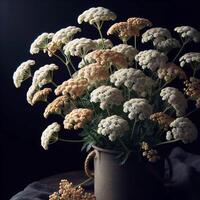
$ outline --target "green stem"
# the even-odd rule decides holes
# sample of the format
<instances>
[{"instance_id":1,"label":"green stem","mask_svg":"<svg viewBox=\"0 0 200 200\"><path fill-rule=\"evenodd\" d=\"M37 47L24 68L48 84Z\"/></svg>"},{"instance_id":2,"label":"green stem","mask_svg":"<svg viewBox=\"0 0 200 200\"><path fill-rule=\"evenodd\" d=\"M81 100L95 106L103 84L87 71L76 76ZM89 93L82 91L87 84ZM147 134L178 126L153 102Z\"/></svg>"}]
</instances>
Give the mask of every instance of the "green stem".
<instances>
[{"instance_id":1,"label":"green stem","mask_svg":"<svg viewBox=\"0 0 200 200\"><path fill-rule=\"evenodd\" d=\"M92 179L93 181L93 178L89 178L84 181L75 186L75 188L81 187L82 185L91 181Z\"/></svg>"},{"instance_id":2,"label":"green stem","mask_svg":"<svg viewBox=\"0 0 200 200\"><path fill-rule=\"evenodd\" d=\"M85 141L83 140L71 140L59 138L58 140L64 142L78 143L81 143Z\"/></svg>"},{"instance_id":3,"label":"green stem","mask_svg":"<svg viewBox=\"0 0 200 200\"><path fill-rule=\"evenodd\" d=\"M187 43L187 42L188 41L184 42L182 46L179 50L176 56L174 57L173 61L174 63L184 48Z\"/></svg>"},{"instance_id":4,"label":"green stem","mask_svg":"<svg viewBox=\"0 0 200 200\"><path fill-rule=\"evenodd\" d=\"M68 54L67 58L71 66L75 72L77 71L74 65L73 64L71 59L69 55Z\"/></svg>"},{"instance_id":5,"label":"green stem","mask_svg":"<svg viewBox=\"0 0 200 200\"><path fill-rule=\"evenodd\" d=\"M56 87L58 86L54 81L50 82Z\"/></svg>"},{"instance_id":6,"label":"green stem","mask_svg":"<svg viewBox=\"0 0 200 200\"><path fill-rule=\"evenodd\" d=\"M129 152L129 149L128 148L121 139L122 138L118 138L118 140L119 142L126 152Z\"/></svg>"},{"instance_id":7,"label":"green stem","mask_svg":"<svg viewBox=\"0 0 200 200\"><path fill-rule=\"evenodd\" d=\"M105 46L103 36L101 30L101 26L103 25L99 26L99 24L95 24L98 26L96 26L102 41L103 50L104 48L105 50Z\"/></svg>"},{"instance_id":8,"label":"green stem","mask_svg":"<svg viewBox=\"0 0 200 200\"><path fill-rule=\"evenodd\" d=\"M171 107L169 105L168 108L167 106L163 112L164 113L166 113Z\"/></svg>"},{"instance_id":9,"label":"green stem","mask_svg":"<svg viewBox=\"0 0 200 200\"><path fill-rule=\"evenodd\" d=\"M173 140L162 142L157 144L156 146L158 146L166 144L174 143L180 141L180 139L175 139L177 140Z\"/></svg>"},{"instance_id":10,"label":"green stem","mask_svg":"<svg viewBox=\"0 0 200 200\"><path fill-rule=\"evenodd\" d=\"M131 138L131 142L133 139L135 127L137 123L137 119L135 119L134 122L132 129L130 140Z\"/></svg>"}]
</instances>

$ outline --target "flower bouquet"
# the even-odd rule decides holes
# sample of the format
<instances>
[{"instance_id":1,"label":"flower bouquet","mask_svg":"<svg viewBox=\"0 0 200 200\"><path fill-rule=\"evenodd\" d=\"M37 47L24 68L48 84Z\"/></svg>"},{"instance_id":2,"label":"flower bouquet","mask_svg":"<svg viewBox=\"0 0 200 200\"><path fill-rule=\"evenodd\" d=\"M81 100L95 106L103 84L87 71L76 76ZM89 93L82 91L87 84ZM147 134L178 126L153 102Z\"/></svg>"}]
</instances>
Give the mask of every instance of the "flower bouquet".
<instances>
[{"instance_id":1,"label":"flower bouquet","mask_svg":"<svg viewBox=\"0 0 200 200\"><path fill-rule=\"evenodd\" d=\"M161 158L156 146L181 141L186 144L194 141L198 134L197 128L188 116L200 107L200 80L197 73L200 68L200 52L181 53L185 46L193 42L200 43L200 32L189 26L181 26L174 29L173 36L179 36L179 39L174 38L168 29L160 27L152 27L152 21L142 18L132 17L125 21L113 24L107 31L108 38L117 37L113 40L121 43L114 45L102 32L102 27L105 22L116 20L116 14L108 9L101 7L85 10L78 18L78 24L88 23L96 29L99 34L100 39L74 38L81 32L81 28L74 26L69 26L54 33L44 33L38 36L31 45L30 54L37 54L41 52L47 53L49 57L56 57L60 63L59 66L55 64L48 64L41 67L33 73L36 64L34 60L29 60L21 64L13 74L14 85L18 88L25 79L32 78L32 83L27 93L27 101L32 106L39 102L47 103L43 116L48 119L50 115L56 114L63 118L63 128L69 130L81 130L75 139L61 138L59 132L62 128L61 124L56 122L49 125L42 133L41 142L42 147L47 150L50 144L60 141L83 143L83 149L90 150L92 146L117 152L116 157L121 165L125 164L132 153L137 159L154 163ZM54 73L58 74L59 67L66 68L70 78L66 80L54 80ZM52 199L57 198L56 193ZM189 101L191 105L187 106Z\"/></svg>"}]
</instances>

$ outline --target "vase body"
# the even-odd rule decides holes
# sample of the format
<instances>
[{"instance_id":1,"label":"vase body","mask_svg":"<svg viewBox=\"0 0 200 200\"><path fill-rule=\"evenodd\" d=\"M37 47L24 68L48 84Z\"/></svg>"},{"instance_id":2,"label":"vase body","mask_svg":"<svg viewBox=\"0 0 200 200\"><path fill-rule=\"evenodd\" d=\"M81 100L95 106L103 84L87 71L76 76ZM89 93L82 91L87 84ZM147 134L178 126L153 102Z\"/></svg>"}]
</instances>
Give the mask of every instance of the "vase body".
<instances>
[{"instance_id":1,"label":"vase body","mask_svg":"<svg viewBox=\"0 0 200 200\"><path fill-rule=\"evenodd\" d=\"M157 199L158 194L162 193L163 187L164 189L162 182L159 180L160 174L154 171L147 165L134 159L131 155L124 165L120 165L116 158L117 153L114 151L107 150L96 147L94 147L96 154L94 160L94 188L96 200L142 200L144 199L153 200Z\"/></svg>"}]
</instances>

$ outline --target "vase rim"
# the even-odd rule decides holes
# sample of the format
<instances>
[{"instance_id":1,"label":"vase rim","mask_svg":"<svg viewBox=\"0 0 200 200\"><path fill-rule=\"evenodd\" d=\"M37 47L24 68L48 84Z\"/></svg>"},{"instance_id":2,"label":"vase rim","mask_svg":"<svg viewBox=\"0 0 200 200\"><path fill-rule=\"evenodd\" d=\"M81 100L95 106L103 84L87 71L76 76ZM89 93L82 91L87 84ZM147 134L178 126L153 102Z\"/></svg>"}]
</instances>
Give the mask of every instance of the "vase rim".
<instances>
[{"instance_id":1,"label":"vase rim","mask_svg":"<svg viewBox=\"0 0 200 200\"><path fill-rule=\"evenodd\" d=\"M92 145L92 146L95 150L99 150L98 151L107 153L112 154L118 154L119 152L120 151L112 150L108 149L99 147L95 145Z\"/></svg>"}]
</instances>

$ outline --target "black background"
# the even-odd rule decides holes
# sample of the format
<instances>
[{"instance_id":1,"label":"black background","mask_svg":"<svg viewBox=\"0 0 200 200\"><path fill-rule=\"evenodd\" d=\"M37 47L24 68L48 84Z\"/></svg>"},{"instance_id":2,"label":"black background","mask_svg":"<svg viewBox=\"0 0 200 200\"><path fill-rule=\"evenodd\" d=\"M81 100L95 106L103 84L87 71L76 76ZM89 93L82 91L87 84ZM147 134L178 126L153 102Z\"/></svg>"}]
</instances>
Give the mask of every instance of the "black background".
<instances>
[{"instance_id":1,"label":"black background","mask_svg":"<svg viewBox=\"0 0 200 200\"><path fill-rule=\"evenodd\" d=\"M1 162L1 174L0 178L4 186L0 188L1 194L1 199L7 199L22 189L29 183L35 180L57 173L82 168L84 156L85 157L84 153L80 153L80 145L57 143L51 146L48 151L44 151L40 145L40 137L42 132L51 121L56 119L51 117L50 120L45 120L41 114L46 105L41 104L31 107L26 101L26 92L30 84L29 80L19 89L15 88L12 81L12 75L18 65L22 62L31 58L36 59L41 66L47 63L56 62L54 59L49 59L46 55L32 56L29 53L30 43L40 34L44 32L54 32L64 27L71 25L77 25L77 16L83 11L94 6L103 6L108 8L115 12L118 16L117 21L122 21L132 16L144 17L150 19L155 26L167 27L171 30L178 25L190 25L200 29L200 4L196 1L152 1L136 0L131 1L123 0L118 1L110 0L101 1L89 0L39 0L0 0L0 79L1 83L0 88L0 142L1 152L0 156ZM85 23L84 25L79 26L83 29L82 36L91 37L95 38L94 33L94 29ZM198 152L198 147L193 146L191 150ZM193 114L193 119L198 123L199 119ZM110 23L106 23L105 29L108 28ZM195 48L199 49L199 43Z\"/></svg>"}]
</instances>

